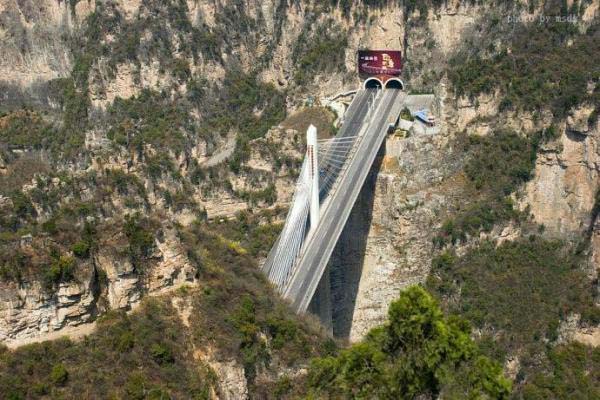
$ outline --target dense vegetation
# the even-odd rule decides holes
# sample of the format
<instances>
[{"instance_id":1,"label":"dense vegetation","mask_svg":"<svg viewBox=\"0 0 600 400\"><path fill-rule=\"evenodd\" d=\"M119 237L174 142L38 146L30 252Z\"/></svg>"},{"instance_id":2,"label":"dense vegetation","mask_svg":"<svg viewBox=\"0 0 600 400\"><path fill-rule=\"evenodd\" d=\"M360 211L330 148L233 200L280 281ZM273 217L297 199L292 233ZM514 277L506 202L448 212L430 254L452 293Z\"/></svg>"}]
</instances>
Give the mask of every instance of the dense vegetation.
<instances>
[{"instance_id":1,"label":"dense vegetation","mask_svg":"<svg viewBox=\"0 0 600 400\"><path fill-rule=\"evenodd\" d=\"M309 78L319 73L328 73L338 71L345 62L345 52L341 50L346 48L348 44L347 33L331 19L318 23L309 18L304 24L304 28L298 39L297 44L292 53L292 59L294 59L296 64L296 72L294 78L298 85L308 84Z\"/></svg>"},{"instance_id":2,"label":"dense vegetation","mask_svg":"<svg viewBox=\"0 0 600 400\"><path fill-rule=\"evenodd\" d=\"M528 239L506 242L498 246L491 242L484 242L461 257L446 252L434 259L428 286L443 302L446 309L469 320L481 332L479 340L489 355L503 362L507 355L520 354L521 365L519 374L521 380L539 370L539 360L544 357L548 344L556 341L560 322L573 313L581 315L584 323L595 325L600 322L600 310L594 303L592 284L580 268L582 258L567 245L533 236Z\"/></svg>"},{"instance_id":3,"label":"dense vegetation","mask_svg":"<svg viewBox=\"0 0 600 400\"><path fill-rule=\"evenodd\" d=\"M558 323L565 316L575 312L594 324L600 322L600 309L594 306L591 283L578 267L581 260L577 255L571 253L569 247L559 242L549 241L534 236L529 239L524 239L513 242L506 242L498 246L487 241L461 258L445 252L434 260L429 286L437 294L451 300L446 304L450 310L468 319L481 329L491 329L496 332L495 339L497 350L512 351L532 342L542 345L543 341L556 339Z\"/></svg>"},{"instance_id":4,"label":"dense vegetation","mask_svg":"<svg viewBox=\"0 0 600 400\"><path fill-rule=\"evenodd\" d=\"M469 202L456 211L455 215L445 221L439 234L435 239L436 244L440 246L449 243L456 243L466 240L467 236L477 235L481 231L490 231L494 225L508 220L523 218L522 214L516 210L509 195L515 191L520 185L531 178L535 164L537 150L540 142L554 136L552 128L528 137L509 131L497 131L488 136L482 137L473 135L461 138L467 157L464 169L470 190L477 195Z\"/></svg>"},{"instance_id":5,"label":"dense vegetation","mask_svg":"<svg viewBox=\"0 0 600 400\"><path fill-rule=\"evenodd\" d=\"M454 317L446 318L433 298L421 287L411 287L402 292L399 299L390 305L387 324L371 330L364 341L341 351L339 355L315 360L309 372L309 382L312 398L399 399L412 399L420 397L503 399L509 397L510 383L503 377L500 365L483 356L476 345L470 338L470 327L465 321Z\"/></svg>"},{"instance_id":6,"label":"dense vegetation","mask_svg":"<svg viewBox=\"0 0 600 400\"><path fill-rule=\"evenodd\" d=\"M269 370L280 365L287 367L305 363L309 357L333 351L335 344L325 341L315 328L289 313L287 307L274 296L243 243L227 240L210 225L198 224L188 228L180 228L179 234L196 269L201 286L197 288L182 287L170 297L147 299L134 313L112 312L100 318L96 332L79 343L63 340L26 346L14 351L0 350L0 392L8 399L41 398L45 396L65 398L91 397L110 398L187 398L208 399L210 393L216 386L216 376L196 350L212 347L220 359L236 359L243 367L253 395L263 398L272 396L272 388L277 382L257 382L259 371ZM142 249L146 241L137 220L131 220L125 229L135 249ZM262 247L269 247L265 240Z\"/></svg>"},{"instance_id":7,"label":"dense vegetation","mask_svg":"<svg viewBox=\"0 0 600 400\"><path fill-rule=\"evenodd\" d=\"M32 147L36 149L45 148L54 141L57 134L53 129L51 124L46 123L40 115L30 110L24 109L24 110L8 114L0 114L0 140L4 143L15 148L28 148Z\"/></svg>"},{"instance_id":8,"label":"dense vegetation","mask_svg":"<svg viewBox=\"0 0 600 400\"><path fill-rule=\"evenodd\" d=\"M145 89L137 96L126 99L117 98L109 109L109 122L111 127L106 136L120 145L129 147L142 153L144 145L148 144L158 149L170 149L177 153L183 152L186 144L185 133L194 132L191 119L187 112L180 105L173 103L166 93L159 93Z\"/></svg>"},{"instance_id":9,"label":"dense vegetation","mask_svg":"<svg viewBox=\"0 0 600 400\"><path fill-rule=\"evenodd\" d=\"M588 86L590 82L597 82L600 77L600 68L596 61L600 52L600 25L597 21L590 26L584 34L580 34L577 25L570 23L558 23L552 19L547 23L535 23L516 26L505 46L498 52L490 55L487 48L477 50L477 44L470 46L452 59L448 75L453 84L456 94L474 97L482 93L493 93L498 89L502 97L501 109L513 109L539 112L549 109L556 118L564 118L571 108L585 102L593 105L600 103L600 90L597 83L591 92ZM579 3L575 1L572 9L560 9L557 1L548 1L544 11L544 15L577 15Z\"/></svg>"},{"instance_id":10,"label":"dense vegetation","mask_svg":"<svg viewBox=\"0 0 600 400\"><path fill-rule=\"evenodd\" d=\"M532 400L552 398L569 399L593 399L600 398L600 348L586 346L575 342L570 344L557 346L549 351L548 357L538 369L525 384L522 391L522 398Z\"/></svg>"},{"instance_id":11,"label":"dense vegetation","mask_svg":"<svg viewBox=\"0 0 600 400\"><path fill-rule=\"evenodd\" d=\"M108 398L112 397L136 399L175 397L209 399L209 389L214 383L214 376L206 366L190 357L189 341L174 309L167 299L153 299L145 302L138 312L131 315L113 312L99 319L97 333L76 344L66 339L27 346L13 352L3 349L0 355L0 391L6 399L43 398L47 396L65 398Z\"/></svg>"}]
</instances>

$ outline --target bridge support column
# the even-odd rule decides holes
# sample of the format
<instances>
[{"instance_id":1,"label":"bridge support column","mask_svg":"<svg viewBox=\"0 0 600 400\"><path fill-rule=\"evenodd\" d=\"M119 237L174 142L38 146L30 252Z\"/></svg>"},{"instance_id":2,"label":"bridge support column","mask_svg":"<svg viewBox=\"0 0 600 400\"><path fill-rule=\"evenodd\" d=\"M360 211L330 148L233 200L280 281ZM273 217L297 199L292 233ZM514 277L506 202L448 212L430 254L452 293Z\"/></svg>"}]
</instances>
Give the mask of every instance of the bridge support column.
<instances>
[{"instance_id":1,"label":"bridge support column","mask_svg":"<svg viewBox=\"0 0 600 400\"><path fill-rule=\"evenodd\" d=\"M321 322L322 326L327 330L329 334L333 335L333 314L331 292L331 288L330 271L329 266L327 266L315 292L308 308L310 313L317 316Z\"/></svg>"},{"instance_id":2,"label":"bridge support column","mask_svg":"<svg viewBox=\"0 0 600 400\"><path fill-rule=\"evenodd\" d=\"M318 155L317 128L311 124L307 131L307 154L310 165L309 183L311 188L310 193L310 231L312 232L319 222L320 213L319 204L319 178Z\"/></svg>"}]
</instances>

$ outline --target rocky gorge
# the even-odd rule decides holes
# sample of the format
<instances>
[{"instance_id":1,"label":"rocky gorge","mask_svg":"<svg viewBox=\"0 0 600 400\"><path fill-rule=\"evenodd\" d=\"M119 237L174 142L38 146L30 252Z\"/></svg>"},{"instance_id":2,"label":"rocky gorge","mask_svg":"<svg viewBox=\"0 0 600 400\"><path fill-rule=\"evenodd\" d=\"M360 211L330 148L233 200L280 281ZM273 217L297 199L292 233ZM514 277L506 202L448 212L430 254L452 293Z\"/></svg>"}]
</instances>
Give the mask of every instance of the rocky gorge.
<instances>
[{"instance_id":1,"label":"rocky gorge","mask_svg":"<svg viewBox=\"0 0 600 400\"><path fill-rule=\"evenodd\" d=\"M496 246L536 235L580 248L578 268L584 271L594 304L598 306L600 255L600 142L597 65L591 67L580 101L557 112L550 103L538 110L506 106L508 89L493 87L486 91L461 92L455 88L474 76L445 72L475 46L489 59L496 53L517 58L519 47L506 15L540 16L567 7L579 16L563 47L575 50L581 37L597 38L599 1L496 4L492 2L432 1L421 7L392 2L338 2L93 0L0 0L0 201L2 216L0 300L0 341L10 348L67 335L80 339L94 330L95 321L112 312L137 310L147 297L172 295L193 286L206 291L212 281L203 281L204 271L213 269L212 247L196 252L188 232L196 229L214 234L215 242L242 258L249 254L259 266L282 223L303 154L304 129L312 122L326 135L335 133L333 110L344 109L344 103L328 100L337 94L359 87L354 56L357 48L400 48L406 59L403 75L409 92L433 94L439 130L433 135L410 131L391 133L352 213L329 266L333 300L333 333L355 343L386 319L389 306L402 289L414 284L427 284L440 254L466 255L488 240ZM532 173L504 194L519 217L499 218L470 230L472 216L462 217L471 204L485 204L492 197L474 183L469 167L473 140L492 140L498 132L514 131L520 138L545 137L533 145ZM218 388L211 396L228 399L247 398L257 392L239 360L216 349L213 342L200 342L193 359L214 369ZM560 320L561 342L578 341L597 346L600 335L599 323L571 311ZM301 374L302 367L289 368L282 362L277 373L260 368L254 379L273 382L285 375ZM447 221L470 227L462 239L454 241ZM247 233L240 234L231 226L251 226L259 244ZM177 314L185 326L185 307L175 299ZM502 78L503 70L492 70L493 78ZM517 350L512 359L525 358Z\"/></svg>"}]
</instances>

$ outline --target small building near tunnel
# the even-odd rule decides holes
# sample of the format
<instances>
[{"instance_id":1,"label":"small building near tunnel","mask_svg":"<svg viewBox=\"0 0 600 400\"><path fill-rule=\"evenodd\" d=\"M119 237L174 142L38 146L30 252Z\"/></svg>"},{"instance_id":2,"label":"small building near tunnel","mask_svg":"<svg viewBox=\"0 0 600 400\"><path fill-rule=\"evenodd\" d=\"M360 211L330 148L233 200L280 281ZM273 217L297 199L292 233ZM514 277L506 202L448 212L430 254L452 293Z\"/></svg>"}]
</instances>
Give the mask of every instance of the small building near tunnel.
<instances>
[{"instance_id":1,"label":"small building near tunnel","mask_svg":"<svg viewBox=\"0 0 600 400\"><path fill-rule=\"evenodd\" d=\"M402 55L400 50L358 50L358 69L359 77L364 80L363 85L365 89L371 88L404 89L404 84L399 77L402 70Z\"/></svg>"}]
</instances>

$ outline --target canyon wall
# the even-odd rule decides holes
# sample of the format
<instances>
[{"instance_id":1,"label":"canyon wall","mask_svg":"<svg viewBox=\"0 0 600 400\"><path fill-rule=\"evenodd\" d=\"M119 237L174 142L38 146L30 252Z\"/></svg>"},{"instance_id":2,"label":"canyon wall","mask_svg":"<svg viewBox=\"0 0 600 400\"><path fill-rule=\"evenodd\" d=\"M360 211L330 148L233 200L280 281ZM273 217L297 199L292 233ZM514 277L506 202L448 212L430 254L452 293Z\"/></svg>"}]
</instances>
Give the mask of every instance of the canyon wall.
<instances>
[{"instance_id":1,"label":"canyon wall","mask_svg":"<svg viewBox=\"0 0 600 400\"><path fill-rule=\"evenodd\" d=\"M435 135L391 136L369 186L374 192L362 194L332 260L335 310L333 330L356 341L385 318L388 306L402 288L425 280L433 257L432 240L445 215L464 199L464 177L459 173L464 159L454 140L459 131L486 136L492 128L503 127L531 130L544 127L545 121L499 111L496 97L488 95L475 100L453 98L446 90L448 82L440 78L450 56L476 29L478 20L492 12L491 6L449 1L438 9L430 8L427 16L406 15L403 8L393 6L367 10L356 6L351 10L366 14L358 23L344 16L339 8L320 15L303 3L295 3L281 11L279 1L249 1L237 14L254 22L254 32L242 38L233 34L227 43L229 54L219 54L223 62L207 58L189 59L190 73L222 87L228 64L238 64L242 71L254 70L260 59L267 60L256 76L279 89L287 90L286 107L290 116L301 109L309 94L318 101L360 85L355 73L355 50L359 47L390 47L403 49L408 61L405 78L409 89L435 89L440 132ZM159 293L184 283L195 283L194 274L175 234L164 228L164 241L156 239L151 271L142 277L117 250L104 243L74 282L61 283L56 293L46 296L38 281L19 285L2 283L0 314L0 341L17 343L90 322L108 309L131 309L147 294ZM129 23L148 11L143 1L123 0L116 2L43 0L0 0L0 39L3 55L0 65L2 102L27 99L50 109L57 108L41 90L52 80L68 76L75 62L69 42L98 3L112 3ZM523 208L529 206L536 222L545 225L547 232L568 237L591 228L595 194L598 190L600 166L598 120L589 122L590 106L574 109L560 128L558 139L543 148L536 165L535 177L527 185L520 199ZM233 218L239 210L285 206L289 202L295 178L293 168L274 169L272 155L263 150L272 145L294 160L301 157L303 131L273 127L266 137L250 141L252 156L243 163L249 172L228 175L229 184L235 189L263 189L274 182L277 198L276 204L254 203L220 187L207 191L195 186L192 198L211 220ZM89 78L90 112L102 115L118 99L140 95L144 89L162 90L173 96L185 94L190 88L162 69L158 60L119 63L112 71L102 59L91 67ZM102 129L89 129L86 133L86 149L90 152L89 163L81 168L71 163L60 168L72 175L116 169L138 176L147 190L149 209L162 213L163 223L191 224L198 216L195 210L172 211L160 196L160 191L174 186L167 177L154 181L143 175L145 161L113 147ZM308 23L329 21L348 36L342 64L336 71L316 74L301 86L294 84L295 65L293 51ZM237 132L214 138L210 142L198 137L183 154L169 154L184 177L193 163L222 167L231 154ZM187 1L188 19L195 26L217 27L229 2ZM597 229L593 229L591 261L597 267L600 250ZM97 289L98 277L105 275L108 283L105 289ZM116 200L115 215L127 213L126 208ZM181 44L174 28L170 26L173 43ZM353 235L364 238L358 249L354 246ZM510 234L502 228L496 236ZM108 36L101 39L110 42L116 38ZM175 58L184 58L174 49ZM588 8L598 7L595 0ZM299 134L299 142L291 139Z\"/></svg>"}]
</instances>

